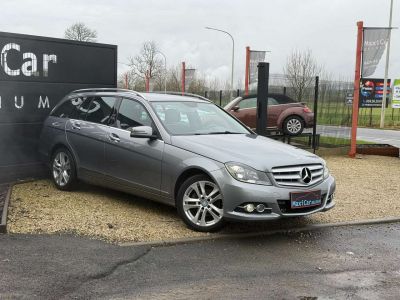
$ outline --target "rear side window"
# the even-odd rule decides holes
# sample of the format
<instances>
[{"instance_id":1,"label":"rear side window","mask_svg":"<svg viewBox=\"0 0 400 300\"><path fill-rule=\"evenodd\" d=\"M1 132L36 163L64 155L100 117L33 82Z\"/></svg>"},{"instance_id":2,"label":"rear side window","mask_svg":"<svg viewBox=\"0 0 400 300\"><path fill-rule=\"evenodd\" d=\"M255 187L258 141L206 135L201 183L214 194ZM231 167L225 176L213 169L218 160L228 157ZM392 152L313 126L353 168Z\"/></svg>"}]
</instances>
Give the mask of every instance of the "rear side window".
<instances>
[{"instance_id":1,"label":"rear side window","mask_svg":"<svg viewBox=\"0 0 400 300\"><path fill-rule=\"evenodd\" d=\"M59 117L61 118L80 119L84 119L85 115L84 109L82 112L81 108L83 108L89 104L90 100L86 97L77 97L79 98L75 98L69 99L63 103L57 108L52 112L51 116Z\"/></svg>"},{"instance_id":2,"label":"rear side window","mask_svg":"<svg viewBox=\"0 0 400 300\"><path fill-rule=\"evenodd\" d=\"M109 124L110 119L113 112L116 99L115 97L97 96L91 98L90 104L86 107L81 107L80 110L86 113L86 121L102 124Z\"/></svg>"}]
</instances>

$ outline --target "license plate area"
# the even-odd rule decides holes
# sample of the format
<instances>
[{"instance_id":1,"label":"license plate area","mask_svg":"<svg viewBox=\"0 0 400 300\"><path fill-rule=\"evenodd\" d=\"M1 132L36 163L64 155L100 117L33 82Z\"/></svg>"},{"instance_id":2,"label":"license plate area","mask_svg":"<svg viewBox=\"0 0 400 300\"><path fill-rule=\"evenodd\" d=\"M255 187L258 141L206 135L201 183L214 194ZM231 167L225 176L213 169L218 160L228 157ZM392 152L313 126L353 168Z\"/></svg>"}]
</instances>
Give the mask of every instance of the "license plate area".
<instances>
[{"instance_id":1,"label":"license plate area","mask_svg":"<svg viewBox=\"0 0 400 300\"><path fill-rule=\"evenodd\" d=\"M291 209L300 209L313 207L318 206L322 204L321 194L321 190L315 190L317 191L298 192L294 192L290 193L290 199Z\"/></svg>"}]
</instances>

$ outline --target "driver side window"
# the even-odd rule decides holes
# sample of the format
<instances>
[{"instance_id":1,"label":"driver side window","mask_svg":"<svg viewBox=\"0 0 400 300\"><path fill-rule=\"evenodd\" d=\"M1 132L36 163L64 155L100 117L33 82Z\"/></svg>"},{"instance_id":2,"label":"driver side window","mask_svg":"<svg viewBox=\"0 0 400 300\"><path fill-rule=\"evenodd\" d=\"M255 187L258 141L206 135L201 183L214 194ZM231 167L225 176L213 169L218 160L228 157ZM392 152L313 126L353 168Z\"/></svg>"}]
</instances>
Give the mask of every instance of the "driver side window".
<instances>
[{"instance_id":1,"label":"driver side window","mask_svg":"<svg viewBox=\"0 0 400 300\"><path fill-rule=\"evenodd\" d=\"M240 109L251 108L256 108L257 106L257 99L255 98L246 98L248 99L244 99L239 102L239 107Z\"/></svg>"},{"instance_id":2,"label":"driver side window","mask_svg":"<svg viewBox=\"0 0 400 300\"><path fill-rule=\"evenodd\" d=\"M122 99L117 118L117 123L118 127L122 129L126 129L135 127L140 126L150 126L154 128L152 120L150 116L144 106L140 103L134 100L128 99Z\"/></svg>"}]
</instances>

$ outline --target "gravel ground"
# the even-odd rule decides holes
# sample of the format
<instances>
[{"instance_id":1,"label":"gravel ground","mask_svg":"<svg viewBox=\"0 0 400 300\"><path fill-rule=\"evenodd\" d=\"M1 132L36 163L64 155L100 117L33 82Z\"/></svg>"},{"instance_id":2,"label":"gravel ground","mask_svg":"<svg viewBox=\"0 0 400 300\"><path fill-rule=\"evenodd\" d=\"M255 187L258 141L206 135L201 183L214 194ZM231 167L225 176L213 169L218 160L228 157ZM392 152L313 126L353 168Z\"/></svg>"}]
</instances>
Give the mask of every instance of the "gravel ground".
<instances>
[{"instance_id":1,"label":"gravel ground","mask_svg":"<svg viewBox=\"0 0 400 300\"><path fill-rule=\"evenodd\" d=\"M13 189L9 211L8 230L12 233L70 233L98 238L112 242L143 241L155 241L180 238L202 236L207 234L190 231L179 218L174 208L135 197L122 193L82 184L76 192L63 192L56 190L49 179L15 185ZM375 156L362 156L358 159L351 159L344 156L326 157L331 173L337 178L336 207L329 212L316 214L307 217L286 219L272 222L242 223L229 224L222 232L227 233L232 233L302 226L308 224L338 222L400 216L400 158L395 158Z\"/></svg>"}]
</instances>

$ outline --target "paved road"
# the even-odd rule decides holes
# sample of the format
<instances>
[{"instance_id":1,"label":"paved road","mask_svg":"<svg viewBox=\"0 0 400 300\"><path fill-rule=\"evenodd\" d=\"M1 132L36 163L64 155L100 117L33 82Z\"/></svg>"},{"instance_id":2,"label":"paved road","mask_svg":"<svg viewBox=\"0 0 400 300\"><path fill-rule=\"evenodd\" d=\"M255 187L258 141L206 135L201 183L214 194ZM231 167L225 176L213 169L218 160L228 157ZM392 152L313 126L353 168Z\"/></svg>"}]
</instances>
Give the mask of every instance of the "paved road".
<instances>
[{"instance_id":1,"label":"paved road","mask_svg":"<svg viewBox=\"0 0 400 300\"><path fill-rule=\"evenodd\" d=\"M397 147L400 147L400 130L385 130L365 128L358 128L357 133L357 139L367 141L383 144L390 144ZM323 135L327 136L342 137L349 138L351 129L350 127L344 127L321 125L317 125L317 132Z\"/></svg>"},{"instance_id":2,"label":"paved road","mask_svg":"<svg viewBox=\"0 0 400 300\"><path fill-rule=\"evenodd\" d=\"M370 226L327 228L311 232L278 234L261 238L253 238L200 242L183 245L153 248L147 246L135 247L120 247L92 240L67 236L50 236L0 235L0 299L16 298L23 299L130 299L134 298L173 299L255 299L398 299L400 294L400 224Z\"/></svg>"}]
</instances>

